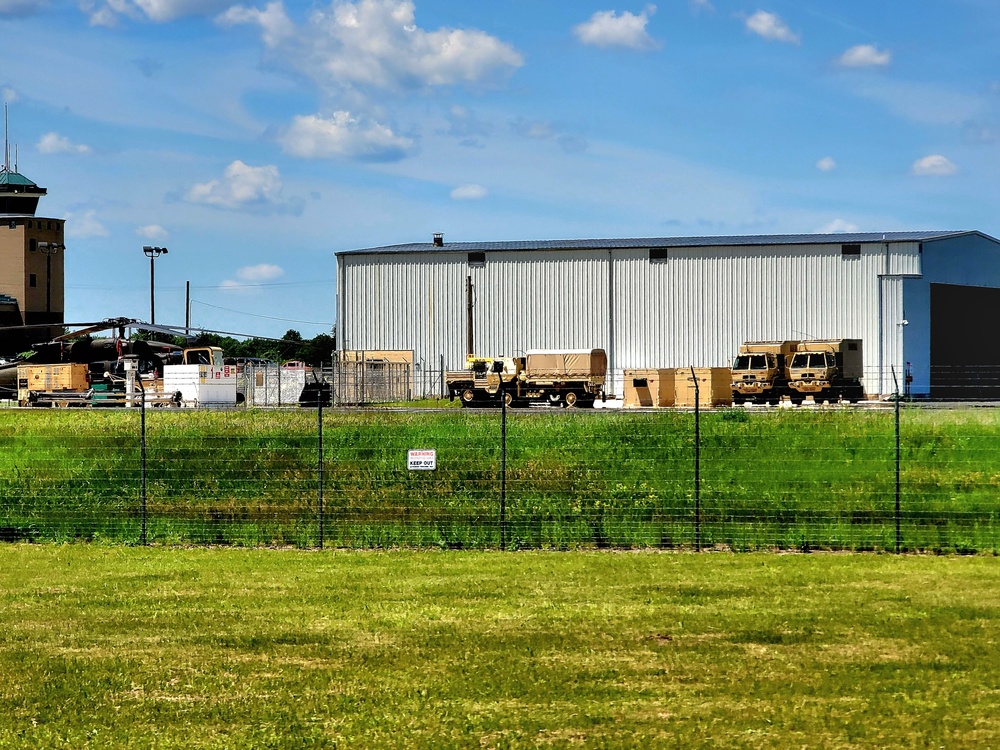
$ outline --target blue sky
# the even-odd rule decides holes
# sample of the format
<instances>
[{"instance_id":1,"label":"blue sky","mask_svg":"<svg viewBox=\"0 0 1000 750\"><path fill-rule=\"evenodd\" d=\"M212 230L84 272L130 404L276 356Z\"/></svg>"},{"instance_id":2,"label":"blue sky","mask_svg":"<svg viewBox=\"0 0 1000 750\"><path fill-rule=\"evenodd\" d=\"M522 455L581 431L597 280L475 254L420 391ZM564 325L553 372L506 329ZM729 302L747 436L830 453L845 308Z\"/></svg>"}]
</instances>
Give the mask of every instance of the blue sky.
<instances>
[{"instance_id":1,"label":"blue sky","mask_svg":"<svg viewBox=\"0 0 1000 750\"><path fill-rule=\"evenodd\" d=\"M0 0L0 85L21 172L49 190L38 213L66 219L67 321L121 315L148 318L149 265L140 248L146 243L170 248L157 262L157 322L183 324L185 281L191 284L193 326L265 335L326 333L334 322L334 251L430 239L435 231L454 241L952 229L976 229L1000 237L1000 6L993 0L878 2L855 0L675 0L653 4L552 0L372 0L238 4L215 0Z\"/></svg>"}]
</instances>

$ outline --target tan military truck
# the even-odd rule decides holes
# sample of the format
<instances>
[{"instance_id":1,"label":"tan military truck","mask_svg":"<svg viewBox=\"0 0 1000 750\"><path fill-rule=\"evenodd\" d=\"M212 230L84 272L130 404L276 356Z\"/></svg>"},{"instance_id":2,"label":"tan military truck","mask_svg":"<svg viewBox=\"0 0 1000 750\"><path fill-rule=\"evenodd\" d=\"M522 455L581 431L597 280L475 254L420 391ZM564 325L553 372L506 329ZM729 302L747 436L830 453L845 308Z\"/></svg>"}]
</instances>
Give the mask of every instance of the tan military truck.
<instances>
[{"instance_id":1,"label":"tan military truck","mask_svg":"<svg viewBox=\"0 0 1000 750\"><path fill-rule=\"evenodd\" d=\"M548 350L528 351L525 357L500 357L493 359L468 356L466 370L446 373L446 383L451 399L458 397L465 407L496 405L500 403L501 394L508 405L515 407L538 403L569 407L592 407L596 399L605 397L604 389L607 372L607 356L603 349L584 350Z\"/></svg>"},{"instance_id":2,"label":"tan military truck","mask_svg":"<svg viewBox=\"0 0 1000 750\"><path fill-rule=\"evenodd\" d=\"M788 366L788 386L792 403L801 403L809 395L818 403L824 401L834 402L842 400L846 402L857 402L865 398L862 382L863 374L863 360L862 341L858 339L832 339L800 342Z\"/></svg>"},{"instance_id":3,"label":"tan military truck","mask_svg":"<svg viewBox=\"0 0 1000 750\"><path fill-rule=\"evenodd\" d=\"M734 404L741 404L747 402L776 404L788 393L788 365L800 342L792 341L755 341L742 343L731 367L732 383L732 399Z\"/></svg>"}]
</instances>

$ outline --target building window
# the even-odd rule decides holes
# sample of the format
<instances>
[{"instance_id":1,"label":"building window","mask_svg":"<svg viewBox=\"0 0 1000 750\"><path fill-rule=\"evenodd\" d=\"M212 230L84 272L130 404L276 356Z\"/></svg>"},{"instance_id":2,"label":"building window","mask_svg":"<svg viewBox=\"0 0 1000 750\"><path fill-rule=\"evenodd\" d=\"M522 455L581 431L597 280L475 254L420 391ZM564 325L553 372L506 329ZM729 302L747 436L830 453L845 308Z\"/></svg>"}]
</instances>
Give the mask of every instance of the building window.
<instances>
[{"instance_id":1,"label":"building window","mask_svg":"<svg viewBox=\"0 0 1000 750\"><path fill-rule=\"evenodd\" d=\"M27 224L27 228L29 229L33 228L33 222L30 220L28 220Z\"/></svg>"},{"instance_id":2,"label":"building window","mask_svg":"<svg viewBox=\"0 0 1000 750\"><path fill-rule=\"evenodd\" d=\"M861 244L842 244L842 257L860 257L861 253Z\"/></svg>"},{"instance_id":3,"label":"building window","mask_svg":"<svg viewBox=\"0 0 1000 750\"><path fill-rule=\"evenodd\" d=\"M37 288L37 278L36 274L32 273L29 276L29 288Z\"/></svg>"},{"instance_id":4,"label":"building window","mask_svg":"<svg viewBox=\"0 0 1000 750\"><path fill-rule=\"evenodd\" d=\"M664 262L668 259L668 248L655 248L649 250L649 260L651 263Z\"/></svg>"},{"instance_id":5,"label":"building window","mask_svg":"<svg viewBox=\"0 0 1000 750\"><path fill-rule=\"evenodd\" d=\"M47 229L50 230L52 229L52 222L50 221L48 222L47 223Z\"/></svg>"},{"instance_id":6,"label":"building window","mask_svg":"<svg viewBox=\"0 0 1000 750\"><path fill-rule=\"evenodd\" d=\"M486 256L485 252L470 252L468 255L468 264L471 266L480 267L485 266L486 260Z\"/></svg>"},{"instance_id":7,"label":"building window","mask_svg":"<svg viewBox=\"0 0 1000 750\"><path fill-rule=\"evenodd\" d=\"M37 251L37 238L29 238L29 251L33 252Z\"/></svg>"}]
</instances>

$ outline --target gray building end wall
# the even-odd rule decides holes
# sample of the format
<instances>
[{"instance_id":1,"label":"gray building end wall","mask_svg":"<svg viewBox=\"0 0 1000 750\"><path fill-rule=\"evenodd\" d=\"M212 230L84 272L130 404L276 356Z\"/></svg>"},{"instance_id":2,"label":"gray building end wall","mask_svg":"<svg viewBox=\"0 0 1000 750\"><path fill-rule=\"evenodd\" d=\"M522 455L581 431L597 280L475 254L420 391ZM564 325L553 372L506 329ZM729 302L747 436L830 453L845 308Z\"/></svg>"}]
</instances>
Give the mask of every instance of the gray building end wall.
<instances>
[{"instance_id":1,"label":"gray building end wall","mask_svg":"<svg viewBox=\"0 0 1000 750\"><path fill-rule=\"evenodd\" d=\"M908 362L913 379L909 390L914 396L929 395L931 378L931 284L947 284L967 286L1000 288L1000 244L987 236L967 234L922 243L922 277L905 279L903 295L904 303L902 319L907 321L903 334L905 357L904 368ZM979 321L970 320L967 325L975 327L986 325L992 326L992 321Z\"/></svg>"}]
</instances>

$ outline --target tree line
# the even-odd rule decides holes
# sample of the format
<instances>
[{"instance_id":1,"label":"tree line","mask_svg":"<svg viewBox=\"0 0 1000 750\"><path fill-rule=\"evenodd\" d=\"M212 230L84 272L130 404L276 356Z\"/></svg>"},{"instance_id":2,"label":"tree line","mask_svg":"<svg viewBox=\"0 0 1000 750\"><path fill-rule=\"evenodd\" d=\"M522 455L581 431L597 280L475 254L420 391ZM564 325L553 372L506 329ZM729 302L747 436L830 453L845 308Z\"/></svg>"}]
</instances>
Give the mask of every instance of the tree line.
<instances>
[{"instance_id":1,"label":"tree line","mask_svg":"<svg viewBox=\"0 0 1000 750\"><path fill-rule=\"evenodd\" d=\"M279 364L290 361L302 361L311 366L318 366L331 363L336 345L335 329L333 334L320 334L311 339L304 339L298 331L289 328L281 339L263 338L249 338L242 341L232 337L211 333L203 333L192 342L181 339L174 342L186 347L199 346L217 346L222 349L225 358L254 358L271 360Z\"/></svg>"}]
</instances>

